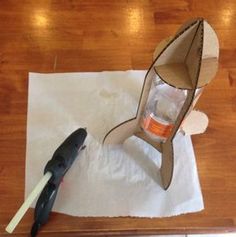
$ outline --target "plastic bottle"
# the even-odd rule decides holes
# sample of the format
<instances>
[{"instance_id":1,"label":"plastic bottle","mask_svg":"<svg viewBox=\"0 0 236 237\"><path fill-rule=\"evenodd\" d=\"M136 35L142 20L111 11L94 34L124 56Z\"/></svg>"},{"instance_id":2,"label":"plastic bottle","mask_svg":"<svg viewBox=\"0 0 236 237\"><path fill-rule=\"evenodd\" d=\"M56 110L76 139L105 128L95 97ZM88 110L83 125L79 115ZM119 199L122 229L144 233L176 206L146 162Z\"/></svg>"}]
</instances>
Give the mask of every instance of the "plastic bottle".
<instances>
[{"instance_id":1,"label":"plastic bottle","mask_svg":"<svg viewBox=\"0 0 236 237\"><path fill-rule=\"evenodd\" d=\"M187 90L175 88L165 83L157 76L153 81L151 90L150 91L146 107L144 113L141 125L144 130L150 137L156 141L161 142L165 142L167 138L168 138L181 109L186 99L187 95ZM198 88L195 98L198 99L201 92ZM196 101L193 102L196 103Z\"/></svg>"}]
</instances>

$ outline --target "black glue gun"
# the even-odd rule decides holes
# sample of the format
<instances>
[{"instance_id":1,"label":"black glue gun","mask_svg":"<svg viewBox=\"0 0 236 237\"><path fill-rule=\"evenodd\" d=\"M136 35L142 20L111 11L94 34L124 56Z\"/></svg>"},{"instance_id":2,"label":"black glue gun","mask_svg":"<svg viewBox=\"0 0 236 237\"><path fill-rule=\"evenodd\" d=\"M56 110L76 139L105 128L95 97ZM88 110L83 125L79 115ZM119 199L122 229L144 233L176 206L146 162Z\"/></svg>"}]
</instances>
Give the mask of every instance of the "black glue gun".
<instances>
[{"instance_id":1,"label":"black glue gun","mask_svg":"<svg viewBox=\"0 0 236 237\"><path fill-rule=\"evenodd\" d=\"M37 201L35 209L34 217L35 221L32 227L31 232L32 237L36 236L39 228L47 222L55 200L59 186L64 176L71 166L78 155L80 150L85 148L84 143L85 139L87 135L86 129L80 128L67 137L65 141L60 145L54 153L52 158L46 165L44 170L44 174L50 172L52 176L51 177L46 185L42 191Z\"/></svg>"}]
</instances>

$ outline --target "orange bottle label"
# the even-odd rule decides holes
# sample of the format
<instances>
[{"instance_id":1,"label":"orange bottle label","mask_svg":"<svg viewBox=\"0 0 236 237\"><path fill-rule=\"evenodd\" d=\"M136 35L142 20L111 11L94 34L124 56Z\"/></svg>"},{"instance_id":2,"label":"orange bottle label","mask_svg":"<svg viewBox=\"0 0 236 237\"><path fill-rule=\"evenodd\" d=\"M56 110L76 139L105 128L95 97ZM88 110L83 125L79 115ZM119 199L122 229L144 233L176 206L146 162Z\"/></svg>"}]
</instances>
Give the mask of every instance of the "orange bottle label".
<instances>
[{"instance_id":1,"label":"orange bottle label","mask_svg":"<svg viewBox=\"0 0 236 237\"><path fill-rule=\"evenodd\" d=\"M142 126L145 130L153 134L161 137L168 138L170 134L172 129L175 126L172 124L166 124L162 123L156 119L151 115L149 115L149 116L143 119Z\"/></svg>"}]
</instances>

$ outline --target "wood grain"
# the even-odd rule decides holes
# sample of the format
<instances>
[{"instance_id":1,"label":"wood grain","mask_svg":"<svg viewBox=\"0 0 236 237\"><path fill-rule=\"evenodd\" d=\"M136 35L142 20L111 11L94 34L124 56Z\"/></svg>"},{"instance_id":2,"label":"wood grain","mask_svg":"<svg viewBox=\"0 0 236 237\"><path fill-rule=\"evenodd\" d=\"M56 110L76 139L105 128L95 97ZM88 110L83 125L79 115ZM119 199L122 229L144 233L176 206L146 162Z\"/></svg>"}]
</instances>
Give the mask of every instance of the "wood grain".
<instances>
[{"instance_id":1,"label":"wood grain","mask_svg":"<svg viewBox=\"0 0 236 237\"><path fill-rule=\"evenodd\" d=\"M193 140L205 205L205 210L199 213L189 214L168 218L80 218L54 213L50 219L50 224L44 227L39 236L104 236L150 234L225 232L236 231L236 80L236 32L235 28L236 20L236 2L232 0L173 0L167 1L157 0L143 1L133 0L129 1L125 0L116 1L102 0L79 1L40 0L36 1L24 0L5 0L1 2L0 13L0 237L6 234L4 230L13 215L23 201L26 132L28 71L43 72L99 71L108 70L147 69L151 62L154 49L161 40L174 33L181 24L189 18L200 16L206 18L216 31L220 41L220 69L215 80L207 87L199 101L197 107L208 114L210 121L209 128L205 134L194 136ZM31 227L34 210L30 210L12 236L27 236Z\"/></svg>"}]
</instances>

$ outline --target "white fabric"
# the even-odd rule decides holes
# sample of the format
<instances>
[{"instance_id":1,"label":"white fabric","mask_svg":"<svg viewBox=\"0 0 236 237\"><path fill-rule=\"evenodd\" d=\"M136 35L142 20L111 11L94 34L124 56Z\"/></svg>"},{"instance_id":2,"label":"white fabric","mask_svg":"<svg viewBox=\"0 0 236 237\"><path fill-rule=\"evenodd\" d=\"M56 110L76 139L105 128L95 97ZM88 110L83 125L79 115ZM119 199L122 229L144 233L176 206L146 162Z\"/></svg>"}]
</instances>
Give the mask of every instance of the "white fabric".
<instances>
[{"instance_id":1,"label":"white fabric","mask_svg":"<svg viewBox=\"0 0 236 237\"><path fill-rule=\"evenodd\" d=\"M125 120L134 117L143 82L145 71L127 71L125 72L72 73L48 74L29 73L29 82L28 112L27 135L27 148L25 193L26 197L43 175L43 170L46 163L51 157L55 150L71 132L80 127L87 127L88 135L86 142L87 147L79 156L65 177L58 194L54 207L54 211L76 216L123 216L160 217L176 215L183 213L199 211L203 209L203 201L197 173L192 143L190 137L179 134L174 142L175 158L175 164L173 181L168 191L162 190L159 170L160 164L160 153L141 140L134 137L129 138L123 145L102 148L101 143L104 136L112 127Z\"/></svg>"}]
</instances>

